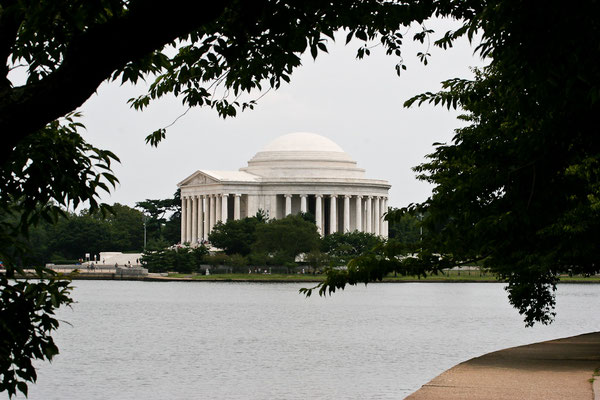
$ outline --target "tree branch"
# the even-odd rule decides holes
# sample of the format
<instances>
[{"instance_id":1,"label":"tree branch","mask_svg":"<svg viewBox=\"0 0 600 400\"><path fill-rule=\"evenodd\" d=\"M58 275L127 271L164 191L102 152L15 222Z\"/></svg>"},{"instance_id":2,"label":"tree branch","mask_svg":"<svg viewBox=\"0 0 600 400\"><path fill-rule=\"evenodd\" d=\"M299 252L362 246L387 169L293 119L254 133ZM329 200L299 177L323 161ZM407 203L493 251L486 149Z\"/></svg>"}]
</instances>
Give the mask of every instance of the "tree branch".
<instances>
[{"instance_id":1,"label":"tree branch","mask_svg":"<svg viewBox=\"0 0 600 400\"><path fill-rule=\"evenodd\" d=\"M139 58L146 55L218 18L226 7L227 1L201 2L186 0L171 0L165 7L158 7L155 2L141 0L132 3L129 11L125 16L91 28L73 41L65 52L63 61L57 70L38 82L14 88L0 95L0 132L3 141L2 152L10 152L23 139L48 123L72 111L83 104L96 90L103 81L109 78L114 71Z\"/></svg>"}]
</instances>

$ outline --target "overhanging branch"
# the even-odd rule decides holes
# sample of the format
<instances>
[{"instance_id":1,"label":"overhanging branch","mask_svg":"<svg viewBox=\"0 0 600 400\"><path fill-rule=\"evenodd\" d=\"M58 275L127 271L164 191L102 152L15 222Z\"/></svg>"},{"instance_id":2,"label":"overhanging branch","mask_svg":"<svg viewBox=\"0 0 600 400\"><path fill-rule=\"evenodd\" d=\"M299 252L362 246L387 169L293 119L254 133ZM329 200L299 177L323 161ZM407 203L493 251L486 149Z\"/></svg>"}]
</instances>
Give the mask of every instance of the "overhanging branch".
<instances>
[{"instance_id":1,"label":"overhanging branch","mask_svg":"<svg viewBox=\"0 0 600 400\"><path fill-rule=\"evenodd\" d=\"M139 58L146 55L218 18L226 7L227 1L201 2L186 0L172 0L160 8L156 2L141 0L132 3L129 12L124 16L104 24L91 28L73 41L65 53L61 66L54 72L38 82L14 88L0 95L0 132L3 144L3 152L9 152L24 138L54 120L81 106L114 71Z\"/></svg>"}]
</instances>

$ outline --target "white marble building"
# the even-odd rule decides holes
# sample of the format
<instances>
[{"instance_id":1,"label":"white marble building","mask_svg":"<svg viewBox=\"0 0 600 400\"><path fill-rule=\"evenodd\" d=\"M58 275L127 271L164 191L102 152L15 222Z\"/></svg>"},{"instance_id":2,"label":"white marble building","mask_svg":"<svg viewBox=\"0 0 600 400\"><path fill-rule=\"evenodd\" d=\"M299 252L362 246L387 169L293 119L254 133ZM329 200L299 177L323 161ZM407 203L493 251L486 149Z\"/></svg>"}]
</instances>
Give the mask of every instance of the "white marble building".
<instances>
[{"instance_id":1,"label":"white marble building","mask_svg":"<svg viewBox=\"0 0 600 400\"><path fill-rule=\"evenodd\" d=\"M387 237L389 228L382 217L387 209L389 184L386 180L366 179L364 169L357 168L357 163L333 141L320 135L300 132L288 134L275 139L261 150L248 162L248 166L237 171L220 171L198 170L178 184L181 190L182 208L181 242L196 243L206 239L216 222L253 216L262 208L270 218L279 218L300 212L309 212L315 216L318 229L321 235L337 232L363 231Z\"/></svg>"}]
</instances>

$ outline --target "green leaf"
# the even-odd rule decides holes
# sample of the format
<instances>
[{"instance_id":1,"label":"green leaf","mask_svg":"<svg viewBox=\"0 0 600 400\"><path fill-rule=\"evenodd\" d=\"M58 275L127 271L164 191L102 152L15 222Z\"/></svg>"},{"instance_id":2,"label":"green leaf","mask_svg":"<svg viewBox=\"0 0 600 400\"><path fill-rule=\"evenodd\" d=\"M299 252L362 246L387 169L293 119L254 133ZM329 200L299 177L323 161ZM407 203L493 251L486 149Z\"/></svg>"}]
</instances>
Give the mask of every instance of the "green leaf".
<instances>
[{"instance_id":1,"label":"green leaf","mask_svg":"<svg viewBox=\"0 0 600 400\"><path fill-rule=\"evenodd\" d=\"M158 146L158 145L166 136L166 129L162 128L157 130L156 130L149 135L145 138L146 144L149 144L154 147Z\"/></svg>"}]
</instances>

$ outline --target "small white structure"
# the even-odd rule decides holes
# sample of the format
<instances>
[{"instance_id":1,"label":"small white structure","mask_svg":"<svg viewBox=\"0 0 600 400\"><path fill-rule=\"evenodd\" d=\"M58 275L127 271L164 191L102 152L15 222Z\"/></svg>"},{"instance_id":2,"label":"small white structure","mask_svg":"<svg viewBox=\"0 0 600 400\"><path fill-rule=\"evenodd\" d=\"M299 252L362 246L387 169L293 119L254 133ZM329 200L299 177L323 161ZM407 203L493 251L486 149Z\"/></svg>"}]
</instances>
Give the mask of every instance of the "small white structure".
<instances>
[{"instance_id":1,"label":"small white structure","mask_svg":"<svg viewBox=\"0 0 600 400\"><path fill-rule=\"evenodd\" d=\"M111 252L101 252L99 255L99 260L95 263L98 265L104 265L113 266L116 264L120 266L134 265L138 265L140 264L139 260L141 259L142 253L133 253Z\"/></svg>"},{"instance_id":2,"label":"small white structure","mask_svg":"<svg viewBox=\"0 0 600 400\"><path fill-rule=\"evenodd\" d=\"M261 150L248 162L248 166L237 171L220 171L198 170L177 185L181 189L182 207L181 241L194 244L206 239L216 222L253 216L260 210L264 210L269 218L280 218L300 212L309 212L315 216L318 230L322 235L338 232L362 231L388 237L388 225L382 218L387 210L389 183L384 180L366 179L364 169L357 168L357 163L333 141L317 134L300 132L284 135L274 140Z\"/></svg>"}]
</instances>

